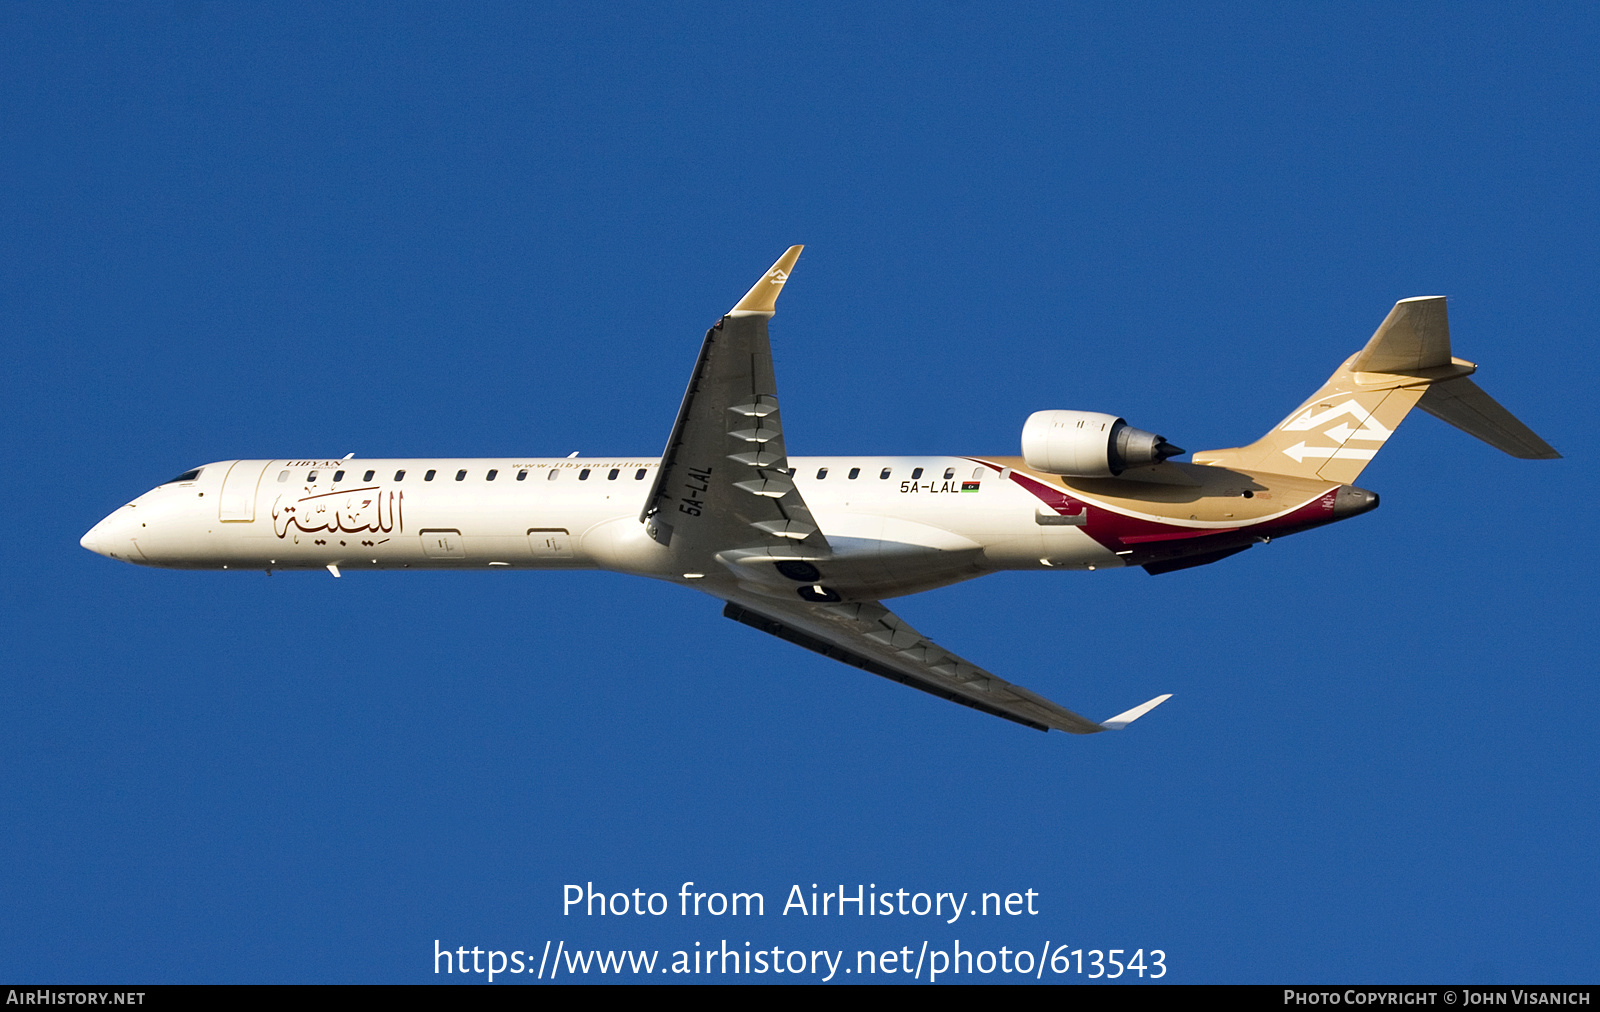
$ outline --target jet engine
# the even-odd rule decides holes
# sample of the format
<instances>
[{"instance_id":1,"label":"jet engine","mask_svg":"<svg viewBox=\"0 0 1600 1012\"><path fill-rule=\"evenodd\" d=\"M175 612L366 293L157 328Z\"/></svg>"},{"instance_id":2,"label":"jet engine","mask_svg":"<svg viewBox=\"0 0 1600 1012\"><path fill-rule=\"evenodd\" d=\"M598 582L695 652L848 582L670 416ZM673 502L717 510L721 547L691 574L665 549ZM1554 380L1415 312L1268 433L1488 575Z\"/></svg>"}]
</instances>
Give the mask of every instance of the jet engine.
<instances>
[{"instance_id":1,"label":"jet engine","mask_svg":"<svg viewBox=\"0 0 1600 1012\"><path fill-rule=\"evenodd\" d=\"M1103 413L1066 410L1045 410L1031 414L1023 428L1021 443L1024 460L1030 468L1052 474L1080 477L1106 477L1119 475L1127 468L1156 464L1186 451L1167 442L1165 437L1129 426L1122 418Z\"/></svg>"}]
</instances>

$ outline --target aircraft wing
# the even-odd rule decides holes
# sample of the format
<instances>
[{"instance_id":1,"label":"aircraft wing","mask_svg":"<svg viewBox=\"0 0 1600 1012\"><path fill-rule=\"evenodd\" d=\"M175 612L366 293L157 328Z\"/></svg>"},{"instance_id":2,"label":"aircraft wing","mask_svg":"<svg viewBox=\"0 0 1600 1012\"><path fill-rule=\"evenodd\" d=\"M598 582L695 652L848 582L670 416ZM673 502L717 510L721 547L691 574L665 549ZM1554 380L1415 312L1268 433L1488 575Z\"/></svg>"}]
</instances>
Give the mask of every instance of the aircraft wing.
<instances>
[{"instance_id":1,"label":"aircraft wing","mask_svg":"<svg viewBox=\"0 0 1600 1012\"><path fill-rule=\"evenodd\" d=\"M1083 734L1123 728L1170 697L1165 694L1097 724L1028 690L1005 681L931 642L878 602L805 603L751 596L728 600L723 615L826 656L945 699L1043 731L1051 729Z\"/></svg>"},{"instance_id":2,"label":"aircraft wing","mask_svg":"<svg viewBox=\"0 0 1600 1012\"><path fill-rule=\"evenodd\" d=\"M707 332L654 483L640 517L652 539L669 548L687 566L707 569L717 552L764 548L773 557L803 558L828 552L828 543L789 476L767 322L774 313L776 299L803 247L791 247L737 305Z\"/></svg>"}]
</instances>

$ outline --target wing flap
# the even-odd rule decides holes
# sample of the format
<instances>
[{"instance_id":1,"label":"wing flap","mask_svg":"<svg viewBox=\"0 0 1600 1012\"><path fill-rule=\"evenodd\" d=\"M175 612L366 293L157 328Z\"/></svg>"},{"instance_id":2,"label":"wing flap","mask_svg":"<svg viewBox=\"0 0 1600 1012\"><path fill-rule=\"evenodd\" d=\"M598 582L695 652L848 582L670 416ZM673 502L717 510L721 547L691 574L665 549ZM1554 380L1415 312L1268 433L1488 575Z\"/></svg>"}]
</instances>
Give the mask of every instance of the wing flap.
<instances>
[{"instance_id":1,"label":"wing flap","mask_svg":"<svg viewBox=\"0 0 1600 1012\"><path fill-rule=\"evenodd\" d=\"M883 663L859 651L853 651L832 640L813 635L795 627L729 601L723 610L725 616L786 641L830 658L950 701L1042 731L1048 731L1051 725L1042 722L1033 716L1002 707L954 690L936 678L918 678L896 666ZM1077 733L1090 733L1101 729L1085 721L1087 728Z\"/></svg>"},{"instance_id":2,"label":"wing flap","mask_svg":"<svg viewBox=\"0 0 1600 1012\"><path fill-rule=\"evenodd\" d=\"M1090 734L1123 727L1168 697L1162 697L1124 713L1100 725L1022 687L1014 685L938 646L877 602L807 604L751 599L728 600L723 615L825 656L950 701L1042 731L1053 729L1078 734Z\"/></svg>"}]
</instances>

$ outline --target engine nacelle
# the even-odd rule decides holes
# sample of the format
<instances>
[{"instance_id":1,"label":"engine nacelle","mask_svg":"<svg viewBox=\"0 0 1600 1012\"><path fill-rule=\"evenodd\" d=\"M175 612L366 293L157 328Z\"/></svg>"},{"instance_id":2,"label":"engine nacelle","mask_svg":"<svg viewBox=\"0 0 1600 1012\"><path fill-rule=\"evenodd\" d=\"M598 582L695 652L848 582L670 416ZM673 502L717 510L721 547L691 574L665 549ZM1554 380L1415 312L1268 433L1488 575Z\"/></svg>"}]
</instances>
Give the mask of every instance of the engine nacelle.
<instances>
[{"instance_id":1,"label":"engine nacelle","mask_svg":"<svg viewBox=\"0 0 1600 1012\"><path fill-rule=\"evenodd\" d=\"M1031 414L1022 431L1022 454L1029 468L1054 474L1079 477L1107 477L1119 475L1127 468L1159 463L1186 451L1167 442L1165 437L1129 426L1122 418L1103 413L1066 410L1045 410Z\"/></svg>"}]
</instances>

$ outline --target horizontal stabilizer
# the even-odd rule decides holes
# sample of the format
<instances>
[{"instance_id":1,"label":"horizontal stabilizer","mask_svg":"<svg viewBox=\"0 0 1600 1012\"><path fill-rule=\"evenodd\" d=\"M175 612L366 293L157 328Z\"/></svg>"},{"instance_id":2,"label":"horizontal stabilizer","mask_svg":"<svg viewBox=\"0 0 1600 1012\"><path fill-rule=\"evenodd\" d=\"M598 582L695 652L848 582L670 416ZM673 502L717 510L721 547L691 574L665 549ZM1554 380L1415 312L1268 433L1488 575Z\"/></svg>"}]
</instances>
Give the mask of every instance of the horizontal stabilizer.
<instances>
[{"instance_id":1,"label":"horizontal stabilizer","mask_svg":"<svg viewBox=\"0 0 1600 1012\"><path fill-rule=\"evenodd\" d=\"M1421 409L1479 439L1515 457L1525 459L1555 459L1561 456L1557 451L1468 378L1462 377L1430 386L1417 405Z\"/></svg>"},{"instance_id":2,"label":"horizontal stabilizer","mask_svg":"<svg viewBox=\"0 0 1600 1012\"><path fill-rule=\"evenodd\" d=\"M1124 729L1133 722L1171 697L1171 694L1163 694L1133 708L1101 722L1101 726L1107 729L1114 730Z\"/></svg>"}]
</instances>

